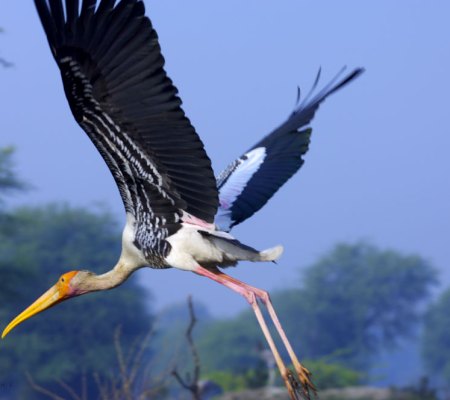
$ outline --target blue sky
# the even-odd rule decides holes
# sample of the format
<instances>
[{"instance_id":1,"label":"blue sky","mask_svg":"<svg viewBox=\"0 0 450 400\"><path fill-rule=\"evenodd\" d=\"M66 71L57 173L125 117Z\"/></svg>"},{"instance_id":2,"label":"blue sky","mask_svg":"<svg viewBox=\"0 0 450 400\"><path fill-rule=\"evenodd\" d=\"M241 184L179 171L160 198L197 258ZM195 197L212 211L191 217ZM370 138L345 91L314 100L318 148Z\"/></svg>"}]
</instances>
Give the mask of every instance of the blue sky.
<instances>
[{"instance_id":1,"label":"blue sky","mask_svg":"<svg viewBox=\"0 0 450 400\"><path fill-rule=\"evenodd\" d=\"M344 65L365 67L367 71L361 78L327 100L316 115L311 146L303 168L262 211L233 232L242 241L259 249L282 243L286 252L278 264L242 264L230 274L269 290L299 283L299 271L338 242L352 242L363 239L383 247L390 247L406 253L419 253L439 268L444 284L450 283L450 178L449 72L450 68L450 2L436 0L318 1L286 0L279 2L253 0L217 2L201 0L187 1L146 1L147 11L159 34L168 73L178 87L186 112L203 140L217 172L281 122L293 109L298 84L306 93L321 65L323 85ZM0 146L13 145L17 148L16 160L19 174L35 186L35 190L11 201L11 205L62 201L91 207L103 203L121 219L124 215L120 198L108 170L88 139L74 121L65 99L57 68L51 56L32 2L8 2L0 4L0 24L6 31L0 35L0 56L12 61L16 66L0 71ZM184 299L190 293L207 304L214 313L225 315L245 307L244 300L214 283L185 272L140 270L140 279L155 295L158 307Z\"/></svg>"}]
</instances>

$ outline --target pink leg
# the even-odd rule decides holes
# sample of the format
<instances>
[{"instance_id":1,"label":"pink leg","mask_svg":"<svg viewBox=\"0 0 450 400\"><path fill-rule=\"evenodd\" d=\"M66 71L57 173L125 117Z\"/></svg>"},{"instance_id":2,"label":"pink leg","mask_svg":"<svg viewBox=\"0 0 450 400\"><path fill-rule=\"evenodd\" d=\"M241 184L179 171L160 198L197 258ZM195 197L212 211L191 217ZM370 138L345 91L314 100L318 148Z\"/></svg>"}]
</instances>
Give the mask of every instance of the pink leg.
<instances>
[{"instance_id":1,"label":"pink leg","mask_svg":"<svg viewBox=\"0 0 450 400\"><path fill-rule=\"evenodd\" d=\"M226 276L229 280L237 285L239 284L250 292L254 293L266 306L270 316L287 350L302 385L304 393L308 399L310 390L316 394L316 389L314 385L311 381L311 374L308 369L303 366L299 361L280 322L270 299L268 292L262 290L249 285L225 274L218 270L218 273Z\"/></svg>"},{"instance_id":2,"label":"pink leg","mask_svg":"<svg viewBox=\"0 0 450 400\"><path fill-rule=\"evenodd\" d=\"M287 338L276 315L267 292L261 290L250 286L223 273L216 268L212 269L207 269L200 266L194 271L200 275L205 276L229 288L245 297L252 307L256 317L264 334L273 354L290 396L292 400L299 399L294 388L298 386L298 384L293 377L290 370L286 368L277 349L257 302L256 297L260 298L268 307L271 316L284 342ZM292 360L303 386L303 395L308 399L310 398L309 389L315 390L309 379L309 371L302 367L298 361L288 341L289 346L288 351L291 357L295 357L296 363ZM270 311L272 308L273 314Z\"/></svg>"}]
</instances>

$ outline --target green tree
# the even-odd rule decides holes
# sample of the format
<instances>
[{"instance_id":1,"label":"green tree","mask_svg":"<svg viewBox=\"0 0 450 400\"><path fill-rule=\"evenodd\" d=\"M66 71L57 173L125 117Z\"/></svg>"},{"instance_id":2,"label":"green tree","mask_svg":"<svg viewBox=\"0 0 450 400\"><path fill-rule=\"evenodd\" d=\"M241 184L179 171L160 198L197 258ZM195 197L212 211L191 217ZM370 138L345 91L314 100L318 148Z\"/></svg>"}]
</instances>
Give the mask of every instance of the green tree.
<instances>
[{"instance_id":1,"label":"green tree","mask_svg":"<svg viewBox=\"0 0 450 400\"><path fill-rule=\"evenodd\" d=\"M18 178L14 170L13 158L14 150L12 147L5 147L0 149L0 199L11 192L15 191L22 190L26 187L24 183Z\"/></svg>"},{"instance_id":2,"label":"green tree","mask_svg":"<svg viewBox=\"0 0 450 400\"><path fill-rule=\"evenodd\" d=\"M450 288L442 293L439 297L429 308L425 316L422 340L422 348L423 358L427 369L431 373L442 379L446 386L450 388L450 296Z\"/></svg>"},{"instance_id":3,"label":"green tree","mask_svg":"<svg viewBox=\"0 0 450 400\"><path fill-rule=\"evenodd\" d=\"M313 375L315 385L321 390L332 388L340 388L359 385L358 384L362 378L362 374L352 369L344 367L340 364L330 363L325 360L305 360L304 362Z\"/></svg>"},{"instance_id":4,"label":"green tree","mask_svg":"<svg viewBox=\"0 0 450 400\"><path fill-rule=\"evenodd\" d=\"M264 365L263 361L259 353L258 345L264 338L260 336L257 323L253 316L247 312L243 312L238 316L234 318L225 320L218 320L205 327L199 339L198 343L202 364L205 370L227 370L235 373L239 375L244 373L249 369Z\"/></svg>"},{"instance_id":5,"label":"green tree","mask_svg":"<svg viewBox=\"0 0 450 400\"><path fill-rule=\"evenodd\" d=\"M94 372L104 376L115 373L111 366L117 365L113 338L115 329L120 325L122 332L122 344L126 349L137 339L146 335L150 329L152 318L145 306L146 292L137 284L136 279L132 278L122 286L108 292L97 293L70 300L31 319L18 327L0 344L0 376L8 382L14 382L16 398L38 398L36 393L30 394L23 373L28 370L37 383L48 388L61 389L55 382L61 380L78 389L83 375L89 379L91 392L95 393L96 388L92 378ZM0 224L0 320L3 326L55 282L63 272L78 269L89 269L97 273L105 271L114 265L120 252L120 230L111 216L105 212L95 212L63 206L53 205L44 207L18 209L8 215L8 224Z\"/></svg>"},{"instance_id":6,"label":"green tree","mask_svg":"<svg viewBox=\"0 0 450 400\"><path fill-rule=\"evenodd\" d=\"M261 344L264 339L260 334L259 327L253 315L247 312L243 312L235 318L210 321L201 331L197 342L202 366L203 376L216 382L225 390L238 390L244 388L260 387L266 384L268 377L266 366L261 354Z\"/></svg>"},{"instance_id":7,"label":"green tree","mask_svg":"<svg viewBox=\"0 0 450 400\"><path fill-rule=\"evenodd\" d=\"M420 318L420 304L428 297L431 287L436 281L436 272L427 261L416 255L404 255L392 250L381 250L367 243L360 243L352 245L342 244L337 246L328 254L304 271L301 290L281 291L274 298L290 336L299 338L296 348L307 357L312 358L335 355L334 359L350 367L366 370L370 363L370 357L383 347L394 346L398 340L413 332Z\"/></svg>"}]
</instances>

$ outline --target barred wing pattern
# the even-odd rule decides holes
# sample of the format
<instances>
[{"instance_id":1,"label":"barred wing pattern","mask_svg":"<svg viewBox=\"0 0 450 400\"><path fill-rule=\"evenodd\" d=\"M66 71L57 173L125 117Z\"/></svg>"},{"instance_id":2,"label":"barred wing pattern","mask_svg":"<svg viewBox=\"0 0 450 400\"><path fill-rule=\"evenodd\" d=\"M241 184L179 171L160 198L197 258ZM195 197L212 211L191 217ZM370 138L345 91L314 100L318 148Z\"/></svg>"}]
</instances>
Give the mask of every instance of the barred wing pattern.
<instances>
[{"instance_id":1,"label":"barred wing pattern","mask_svg":"<svg viewBox=\"0 0 450 400\"><path fill-rule=\"evenodd\" d=\"M293 112L285 122L229 165L217 178L217 186L219 190L219 207L215 221L221 230L229 231L234 226L244 221L264 206L267 202L285 182L297 172L304 162L302 157L308 150L312 130L308 127L321 103L331 94L338 90L361 74L365 70L358 68L339 80L344 70L340 71L332 81L311 98L320 78L320 69L310 93L301 103L299 94L296 107Z\"/></svg>"},{"instance_id":2,"label":"barred wing pattern","mask_svg":"<svg viewBox=\"0 0 450 400\"><path fill-rule=\"evenodd\" d=\"M104 159L112 173L117 184L127 212L135 218L136 245L147 255L166 255L168 245L163 239L179 230L181 220L186 213L207 222L213 222L218 206L217 188L210 161L198 136L181 108L181 101L177 95L177 90L163 69L164 63L156 33L146 15L142 0L125 0L116 5L114 0L101 0L97 7L97 0L84 0L80 8L78 0L65 0L65 8L60 0L34 0L52 52L61 71L65 92L75 119L86 132Z\"/></svg>"}]
</instances>

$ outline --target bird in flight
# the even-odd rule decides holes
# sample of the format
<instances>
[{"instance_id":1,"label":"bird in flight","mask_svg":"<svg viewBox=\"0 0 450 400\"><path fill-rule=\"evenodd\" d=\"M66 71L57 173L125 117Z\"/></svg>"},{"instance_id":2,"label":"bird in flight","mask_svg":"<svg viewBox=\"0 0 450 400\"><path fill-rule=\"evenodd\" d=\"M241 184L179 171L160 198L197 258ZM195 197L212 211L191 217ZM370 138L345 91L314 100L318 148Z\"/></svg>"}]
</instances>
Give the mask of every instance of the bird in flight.
<instances>
[{"instance_id":1,"label":"bird in flight","mask_svg":"<svg viewBox=\"0 0 450 400\"><path fill-rule=\"evenodd\" d=\"M238 261L275 261L283 251L281 245L260 252L240 242L229 233L231 228L247 219L262 207L268 200L303 164L303 155L307 152L311 133L309 124L321 102L328 96L361 74L363 69L356 69L344 76L340 73L335 79L314 95L320 73L311 92L302 102L298 101L294 111L284 123L233 162L215 179L209 158L199 137L182 109L178 91L166 73L157 36L141 0L100 0L83 0L81 6L77 0L34 0L52 53L60 69L66 96L75 119L89 137L107 164L117 184L126 212L126 222L122 238L122 252L117 264L108 272L98 275L85 270L67 272L60 277L56 284L13 320L2 333L2 339L17 325L34 315L67 299L95 291L111 289L121 284L136 270L145 267L160 269L172 267L212 279L245 297L252 307L276 361L291 398L296 399L299 393L308 399L315 389L310 379L310 373L298 360L279 321L267 292L232 278L219 269L236 265ZM265 305L291 359L297 377L287 368L280 355L259 306L258 300Z\"/></svg>"}]
</instances>

